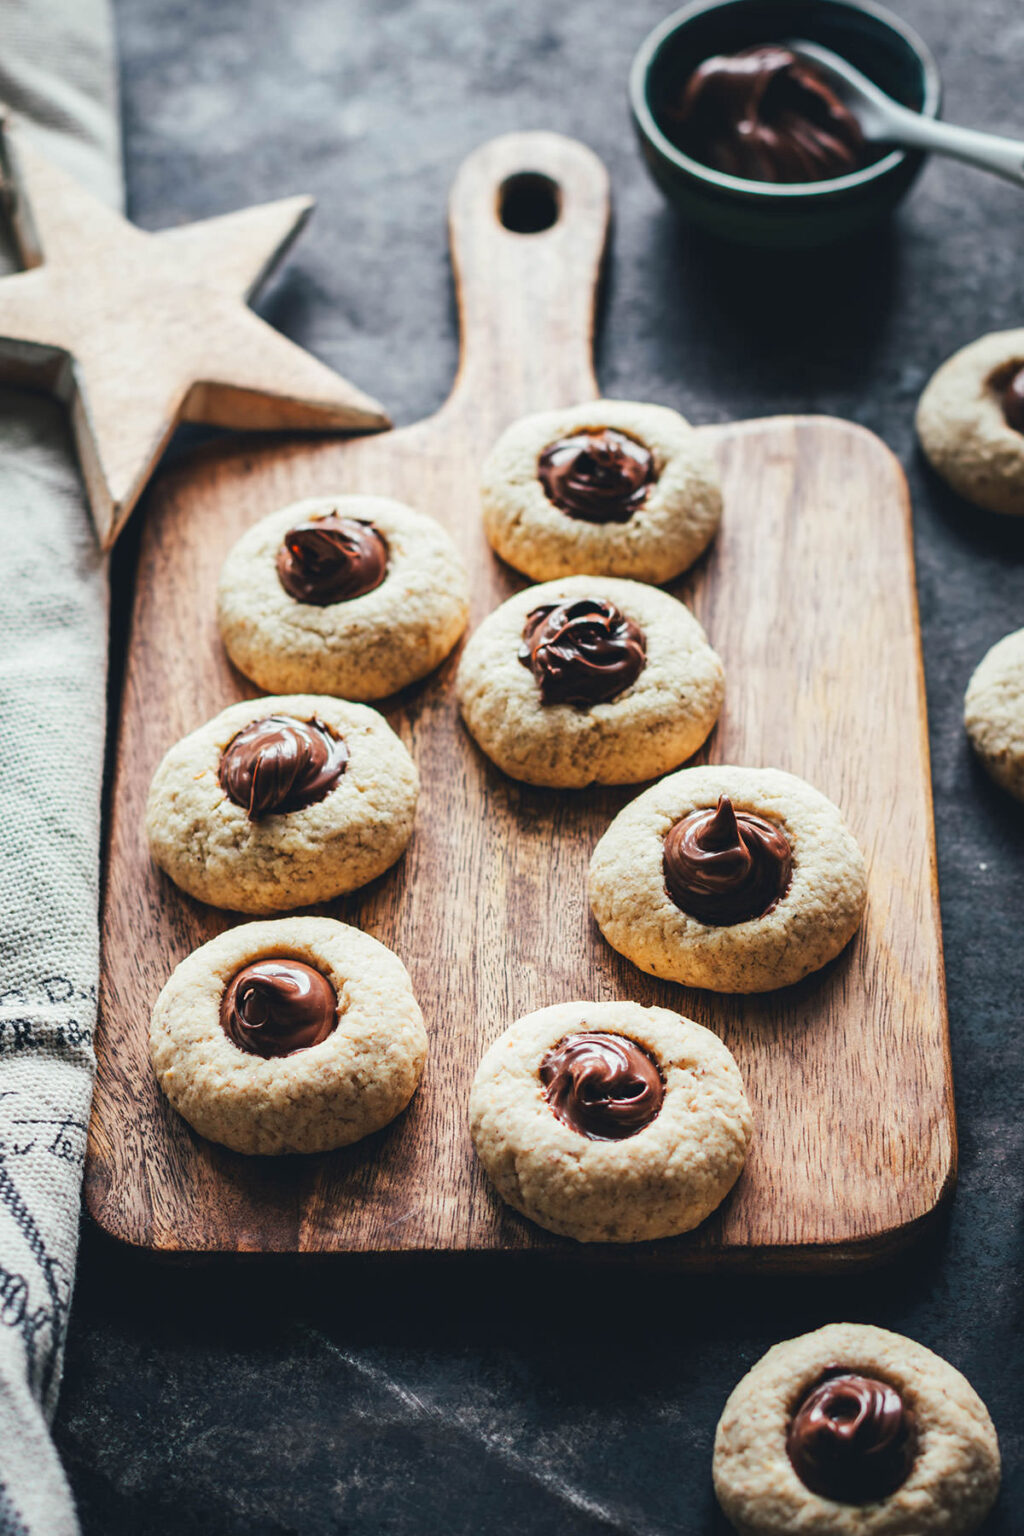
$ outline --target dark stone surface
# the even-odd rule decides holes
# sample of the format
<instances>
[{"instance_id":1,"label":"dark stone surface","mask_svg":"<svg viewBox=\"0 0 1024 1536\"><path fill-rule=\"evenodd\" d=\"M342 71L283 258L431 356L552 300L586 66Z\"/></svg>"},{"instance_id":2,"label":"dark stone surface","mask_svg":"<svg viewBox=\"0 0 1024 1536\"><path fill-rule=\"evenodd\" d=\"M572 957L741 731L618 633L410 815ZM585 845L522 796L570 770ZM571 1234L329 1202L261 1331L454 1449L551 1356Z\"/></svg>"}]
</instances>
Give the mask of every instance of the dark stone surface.
<instances>
[{"instance_id":1,"label":"dark stone surface","mask_svg":"<svg viewBox=\"0 0 1024 1536\"><path fill-rule=\"evenodd\" d=\"M411 421L441 402L457 359L443 209L461 156L494 132L548 126L580 136L605 157L613 176L617 218L599 366L606 392L673 403L698 422L806 409L855 418L881 434L906 464L914 497L962 1162L960 1187L947 1224L912 1256L868 1277L807 1281L681 1279L645 1273L449 1265L211 1265L182 1271L118 1251L87 1228L57 1431L88 1533L397 1533L702 1533L717 1529L709 1471L714 1424L729 1389L770 1343L843 1316L894 1326L933 1347L965 1371L992 1408L1007 1460L1004 1492L988 1536L1021 1530L1021 1211L1024 946L1020 941L1024 815L973 768L959 722L963 686L986 647L1024 620L1024 530L961 504L928 475L913 447L912 406L931 369L954 348L987 330L1021 323L1022 193L954 164L931 164L892 229L824 262L763 262L713 251L679 230L647 181L632 143L622 88L628 59L666 0L489 0L404 4L397 0L120 0L130 209L153 228L303 189L318 195L319 213L264 307L276 323ZM1024 135L1024 16L1016 0L906 0L897 8L929 38L945 74L949 118ZM639 1324L625 1343L622 1316Z\"/></svg>"}]
</instances>

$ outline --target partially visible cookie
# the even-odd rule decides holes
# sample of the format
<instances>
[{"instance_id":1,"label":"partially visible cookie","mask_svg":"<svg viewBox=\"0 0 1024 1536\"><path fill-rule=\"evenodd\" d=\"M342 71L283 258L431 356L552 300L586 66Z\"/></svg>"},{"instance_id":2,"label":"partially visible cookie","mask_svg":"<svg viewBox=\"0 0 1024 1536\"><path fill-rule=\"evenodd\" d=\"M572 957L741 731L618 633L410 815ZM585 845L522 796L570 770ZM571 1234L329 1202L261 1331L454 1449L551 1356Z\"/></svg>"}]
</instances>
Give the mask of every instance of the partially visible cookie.
<instances>
[{"instance_id":1,"label":"partially visible cookie","mask_svg":"<svg viewBox=\"0 0 1024 1536\"><path fill-rule=\"evenodd\" d=\"M715 1490L723 1510L740 1536L962 1536L977 1531L996 1498L1000 1481L1000 1457L995 1430L984 1404L964 1377L944 1360L911 1339L871 1326L841 1322L774 1346L740 1381L725 1405L716 1433L713 1468Z\"/></svg>"},{"instance_id":2,"label":"partially visible cookie","mask_svg":"<svg viewBox=\"0 0 1024 1536\"><path fill-rule=\"evenodd\" d=\"M917 413L917 430L923 450L938 473L961 495L977 505L999 513L1024 515L1024 328L988 334L955 353L937 370L921 395Z\"/></svg>"},{"instance_id":3,"label":"partially visible cookie","mask_svg":"<svg viewBox=\"0 0 1024 1536\"><path fill-rule=\"evenodd\" d=\"M488 1049L477 1070L470 1096L470 1128L477 1154L502 1199L541 1226L582 1242L631 1242L671 1236L693 1229L721 1203L742 1170L753 1131L750 1112L737 1064L719 1037L693 1021L662 1008L608 1001L564 1003L544 1008L517 1021Z\"/></svg>"},{"instance_id":4,"label":"partially visible cookie","mask_svg":"<svg viewBox=\"0 0 1024 1536\"><path fill-rule=\"evenodd\" d=\"M224 561L218 591L218 617L223 641L235 666L270 693L307 692L364 700L382 698L429 674L449 654L464 629L469 611L468 579L463 562L449 536L435 520L396 501L379 496L351 495L306 499L261 519L238 540Z\"/></svg>"},{"instance_id":5,"label":"partially visible cookie","mask_svg":"<svg viewBox=\"0 0 1024 1536\"><path fill-rule=\"evenodd\" d=\"M328 697L293 695L261 698L232 705L169 749L152 779L146 810L146 830L153 858L177 884L194 897L220 907L263 914L327 900L369 882L398 860L411 835L419 785L417 771L406 749L381 715L366 706Z\"/></svg>"},{"instance_id":6,"label":"partially visible cookie","mask_svg":"<svg viewBox=\"0 0 1024 1536\"><path fill-rule=\"evenodd\" d=\"M160 1086L175 1109L203 1136L247 1154L320 1152L351 1143L383 1127L405 1108L419 1083L428 1041L406 969L392 950L354 927L324 918L299 917L239 925L205 944L180 963L162 990L153 1010L150 1039L152 1062Z\"/></svg>"},{"instance_id":7,"label":"partially visible cookie","mask_svg":"<svg viewBox=\"0 0 1024 1536\"><path fill-rule=\"evenodd\" d=\"M468 640L455 685L465 723L480 746L504 772L525 782L560 787L639 782L669 770L693 754L706 739L720 711L724 690L723 668L697 620L681 602L651 586L607 577L579 576L524 589L490 614Z\"/></svg>"},{"instance_id":8,"label":"partially visible cookie","mask_svg":"<svg viewBox=\"0 0 1024 1536\"><path fill-rule=\"evenodd\" d=\"M717 470L705 442L679 413L663 406L615 400L600 400L524 418L504 432L484 465L481 492L484 527L489 542L504 560L537 581L582 573L595 573L665 583L689 567L707 546L721 520L722 500Z\"/></svg>"},{"instance_id":9,"label":"partially visible cookie","mask_svg":"<svg viewBox=\"0 0 1024 1536\"><path fill-rule=\"evenodd\" d=\"M715 765L685 769L660 781L622 809L596 847L590 864L589 891L593 912L607 941L640 968L659 977L720 992L758 992L790 985L830 961L845 947L862 920L867 896L864 857L835 804L800 778L778 770Z\"/></svg>"},{"instance_id":10,"label":"partially visible cookie","mask_svg":"<svg viewBox=\"0 0 1024 1536\"><path fill-rule=\"evenodd\" d=\"M1006 636L988 651L971 677L965 696L965 723L972 745L991 777L1018 799L1024 800L1024 632L1024 628Z\"/></svg>"}]
</instances>

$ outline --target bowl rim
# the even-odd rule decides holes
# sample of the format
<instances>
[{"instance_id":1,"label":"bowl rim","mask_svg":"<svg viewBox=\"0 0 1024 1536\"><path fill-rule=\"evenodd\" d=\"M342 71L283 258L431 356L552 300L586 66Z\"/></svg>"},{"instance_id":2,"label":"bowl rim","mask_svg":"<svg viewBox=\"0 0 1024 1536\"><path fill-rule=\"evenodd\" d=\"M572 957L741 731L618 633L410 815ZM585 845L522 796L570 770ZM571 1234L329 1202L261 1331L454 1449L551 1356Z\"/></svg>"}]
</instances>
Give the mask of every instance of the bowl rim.
<instances>
[{"instance_id":1,"label":"bowl rim","mask_svg":"<svg viewBox=\"0 0 1024 1536\"><path fill-rule=\"evenodd\" d=\"M898 148L867 166L842 176L815 182L776 183L753 180L721 172L686 155L662 132L648 100L648 86L653 62L667 40L701 14L747 5L751 0L692 0L651 29L640 45L631 64L628 87L632 114L641 132L661 156L692 177L725 191L767 201L824 198L862 187L889 174L906 161L908 151ZM829 0L836 9L867 14L897 34L919 60L924 76L924 100L919 115L936 118L941 104L942 82L936 59L919 34L901 18L872 0Z\"/></svg>"}]
</instances>

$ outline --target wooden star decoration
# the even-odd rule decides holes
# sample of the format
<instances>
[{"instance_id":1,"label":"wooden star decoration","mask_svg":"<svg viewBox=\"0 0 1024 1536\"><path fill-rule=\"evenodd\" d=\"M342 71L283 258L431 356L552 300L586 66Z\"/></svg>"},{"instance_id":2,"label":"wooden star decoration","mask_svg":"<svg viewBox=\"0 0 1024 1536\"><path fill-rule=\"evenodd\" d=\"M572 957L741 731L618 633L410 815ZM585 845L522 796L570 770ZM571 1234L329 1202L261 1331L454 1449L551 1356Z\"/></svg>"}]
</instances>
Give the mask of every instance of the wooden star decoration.
<instances>
[{"instance_id":1,"label":"wooden star decoration","mask_svg":"<svg viewBox=\"0 0 1024 1536\"><path fill-rule=\"evenodd\" d=\"M185 421L252 430L379 430L391 425L382 407L260 319L246 304L295 238L312 212L312 198L294 197L151 235L134 227L45 158L9 120L2 125L3 176L23 271L0 279L0 379L46 387L69 401L73 429L94 522L103 548L110 548L141 494L177 424Z\"/></svg>"}]
</instances>

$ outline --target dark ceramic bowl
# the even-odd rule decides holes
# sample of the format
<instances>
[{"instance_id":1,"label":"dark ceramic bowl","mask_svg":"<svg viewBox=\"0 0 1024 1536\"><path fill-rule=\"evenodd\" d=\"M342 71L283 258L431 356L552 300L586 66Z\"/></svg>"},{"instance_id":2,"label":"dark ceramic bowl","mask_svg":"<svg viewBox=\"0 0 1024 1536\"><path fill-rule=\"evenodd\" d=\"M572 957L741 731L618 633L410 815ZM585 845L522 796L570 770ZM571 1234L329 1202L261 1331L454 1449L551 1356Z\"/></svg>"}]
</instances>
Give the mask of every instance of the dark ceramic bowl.
<instances>
[{"instance_id":1,"label":"dark ceramic bowl","mask_svg":"<svg viewBox=\"0 0 1024 1536\"><path fill-rule=\"evenodd\" d=\"M868 0L696 0L665 20L647 37L636 55L630 75L631 108L641 147L653 178L679 213L711 232L732 241L774 248L810 247L842 239L883 218L908 191L925 158L919 152L895 150L855 172L828 181L782 184L752 181L719 172L689 157L673 144L661 127L666 107L695 68L710 55L735 51L760 43L802 38L827 46L856 66L896 101L933 118L940 114L941 82L935 60L923 42L902 20Z\"/></svg>"}]
</instances>

